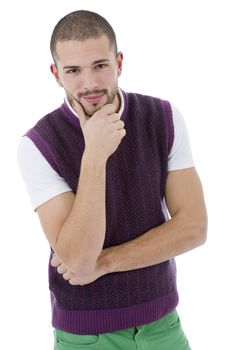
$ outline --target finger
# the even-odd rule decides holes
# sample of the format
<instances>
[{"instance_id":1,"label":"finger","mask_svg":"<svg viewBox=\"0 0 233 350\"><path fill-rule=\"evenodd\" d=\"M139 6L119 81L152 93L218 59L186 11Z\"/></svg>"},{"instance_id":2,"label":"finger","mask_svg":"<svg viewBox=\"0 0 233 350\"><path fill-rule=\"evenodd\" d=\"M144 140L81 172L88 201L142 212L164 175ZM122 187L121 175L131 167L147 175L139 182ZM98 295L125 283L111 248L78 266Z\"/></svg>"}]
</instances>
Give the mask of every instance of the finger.
<instances>
[{"instance_id":1,"label":"finger","mask_svg":"<svg viewBox=\"0 0 233 350\"><path fill-rule=\"evenodd\" d=\"M121 129L122 130L119 130L121 140L126 134L126 130L125 129Z\"/></svg>"},{"instance_id":2,"label":"finger","mask_svg":"<svg viewBox=\"0 0 233 350\"><path fill-rule=\"evenodd\" d=\"M96 112L95 112L93 116L95 115L98 116L104 116L108 115L115 114L116 107L115 106L112 102L111 104L106 104L100 109Z\"/></svg>"},{"instance_id":3,"label":"finger","mask_svg":"<svg viewBox=\"0 0 233 350\"><path fill-rule=\"evenodd\" d=\"M57 269L58 273L63 274L68 271L67 270L67 269L64 264L62 264L58 266Z\"/></svg>"},{"instance_id":4,"label":"finger","mask_svg":"<svg viewBox=\"0 0 233 350\"><path fill-rule=\"evenodd\" d=\"M73 285L79 285L79 282L77 278L76 277L72 277L69 281L70 284Z\"/></svg>"},{"instance_id":5,"label":"finger","mask_svg":"<svg viewBox=\"0 0 233 350\"><path fill-rule=\"evenodd\" d=\"M59 258L54 254L51 260L51 265L54 267L60 266L59 265L63 262L59 259L61 258Z\"/></svg>"},{"instance_id":6,"label":"finger","mask_svg":"<svg viewBox=\"0 0 233 350\"><path fill-rule=\"evenodd\" d=\"M65 280L69 280L73 277L73 273L67 270L63 275L63 277Z\"/></svg>"},{"instance_id":7,"label":"finger","mask_svg":"<svg viewBox=\"0 0 233 350\"><path fill-rule=\"evenodd\" d=\"M81 126L82 128L88 119L82 106L76 99L72 99L74 100L72 101L75 109L79 117Z\"/></svg>"},{"instance_id":8,"label":"finger","mask_svg":"<svg viewBox=\"0 0 233 350\"><path fill-rule=\"evenodd\" d=\"M115 122L115 124L118 130L120 130L124 128L125 124L124 122L120 120L120 121Z\"/></svg>"},{"instance_id":9,"label":"finger","mask_svg":"<svg viewBox=\"0 0 233 350\"><path fill-rule=\"evenodd\" d=\"M119 114L117 113L115 113L107 116L108 120L114 123L120 121L120 117L121 118Z\"/></svg>"}]
</instances>

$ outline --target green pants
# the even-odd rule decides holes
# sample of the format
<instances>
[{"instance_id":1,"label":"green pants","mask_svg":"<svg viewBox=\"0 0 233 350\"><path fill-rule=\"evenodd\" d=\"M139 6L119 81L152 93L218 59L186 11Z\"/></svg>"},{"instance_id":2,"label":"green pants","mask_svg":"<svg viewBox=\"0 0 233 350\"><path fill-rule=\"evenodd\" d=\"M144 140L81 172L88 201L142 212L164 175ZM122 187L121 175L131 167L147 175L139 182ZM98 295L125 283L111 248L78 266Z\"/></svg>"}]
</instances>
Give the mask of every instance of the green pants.
<instances>
[{"instance_id":1,"label":"green pants","mask_svg":"<svg viewBox=\"0 0 233 350\"><path fill-rule=\"evenodd\" d=\"M183 331L180 322L179 317L176 311L173 312L159 320L145 325L126 329L111 333L107 333L95 335L77 335L68 333L58 330L54 330L55 340L54 350L134 350L190 350L190 347Z\"/></svg>"}]
</instances>

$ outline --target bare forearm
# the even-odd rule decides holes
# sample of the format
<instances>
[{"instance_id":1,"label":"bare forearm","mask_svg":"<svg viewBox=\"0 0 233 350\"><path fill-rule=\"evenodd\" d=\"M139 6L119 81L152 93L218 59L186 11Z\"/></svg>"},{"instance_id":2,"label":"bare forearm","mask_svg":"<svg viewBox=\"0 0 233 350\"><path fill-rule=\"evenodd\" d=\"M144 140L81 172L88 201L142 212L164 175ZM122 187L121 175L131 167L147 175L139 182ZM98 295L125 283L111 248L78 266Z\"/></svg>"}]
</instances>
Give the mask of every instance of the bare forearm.
<instances>
[{"instance_id":1,"label":"bare forearm","mask_svg":"<svg viewBox=\"0 0 233 350\"><path fill-rule=\"evenodd\" d=\"M200 219L199 223L191 222L185 222L184 218L177 215L167 222L158 227L154 228L137 238L121 245L113 247L103 250L99 262L106 269L107 273L132 270L150 266L167 260L199 246L204 243L206 234L206 223L205 218Z\"/></svg>"},{"instance_id":2,"label":"bare forearm","mask_svg":"<svg viewBox=\"0 0 233 350\"><path fill-rule=\"evenodd\" d=\"M167 222L143 234L137 238L126 243L109 249L103 250L102 255L102 263L108 272L126 271L145 267L157 264L179 255L199 246L205 242L207 231L207 215L202 188L199 178L194 168L177 171L169 172L166 184L166 203L169 211L172 218Z\"/></svg>"},{"instance_id":3,"label":"bare forearm","mask_svg":"<svg viewBox=\"0 0 233 350\"><path fill-rule=\"evenodd\" d=\"M116 246L102 250L102 251L97 261L94 271L90 273L84 273L73 274L64 266L59 264L62 262L56 257L53 258L52 266L58 266L58 272L63 274L63 278L69 280L70 283L74 285L83 285L91 283L100 277L108 273L133 270L149 266L160 263L185 252L194 248L204 243L206 236L206 222L205 218L197 224L189 224L185 225L182 219L176 216L166 223L156 228L152 229L143 235L122 245Z\"/></svg>"},{"instance_id":4,"label":"bare forearm","mask_svg":"<svg viewBox=\"0 0 233 350\"><path fill-rule=\"evenodd\" d=\"M95 158L94 154L84 153L81 164L81 168L76 198L71 211L63 225L59 233L57 243L56 245L58 254L62 259L65 264L75 272L80 270L80 264L83 271L83 269L91 270L95 265L97 259L102 249L105 236L106 220L105 200L106 184L106 162Z\"/></svg>"}]
</instances>

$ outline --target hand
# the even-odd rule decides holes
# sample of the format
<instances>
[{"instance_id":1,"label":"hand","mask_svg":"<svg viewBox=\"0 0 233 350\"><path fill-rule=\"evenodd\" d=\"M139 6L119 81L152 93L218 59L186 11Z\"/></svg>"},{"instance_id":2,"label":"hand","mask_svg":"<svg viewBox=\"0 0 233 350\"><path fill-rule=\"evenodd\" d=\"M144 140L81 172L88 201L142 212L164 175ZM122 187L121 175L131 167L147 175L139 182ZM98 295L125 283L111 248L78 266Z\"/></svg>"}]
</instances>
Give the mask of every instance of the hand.
<instances>
[{"instance_id":1,"label":"hand","mask_svg":"<svg viewBox=\"0 0 233 350\"><path fill-rule=\"evenodd\" d=\"M92 273L87 275L87 274L84 275L80 274L76 274L70 271L56 254L53 254L53 256L51 260L51 264L52 266L57 268L58 273L62 274L64 279L68 281L72 285L81 285L81 286L92 283L93 282L99 278L107 273L103 268L103 264L97 263L95 271Z\"/></svg>"},{"instance_id":2,"label":"hand","mask_svg":"<svg viewBox=\"0 0 233 350\"><path fill-rule=\"evenodd\" d=\"M110 155L115 152L119 145L122 139L126 134L124 127L124 122L120 118L119 114L115 112L115 106L113 103L104 105L101 109L96 112L91 117L87 117L81 105L77 100L72 100L75 109L78 114L85 141L85 149L91 152L96 154L100 159L107 160Z\"/></svg>"}]
</instances>

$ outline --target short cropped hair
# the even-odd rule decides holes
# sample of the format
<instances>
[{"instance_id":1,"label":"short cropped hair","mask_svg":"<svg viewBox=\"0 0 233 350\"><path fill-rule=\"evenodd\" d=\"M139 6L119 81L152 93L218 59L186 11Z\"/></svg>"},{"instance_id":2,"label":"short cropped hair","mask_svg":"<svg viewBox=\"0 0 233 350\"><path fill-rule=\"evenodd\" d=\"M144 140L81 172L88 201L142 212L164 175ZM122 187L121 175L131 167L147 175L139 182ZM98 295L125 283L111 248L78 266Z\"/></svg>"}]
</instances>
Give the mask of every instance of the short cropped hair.
<instances>
[{"instance_id":1,"label":"short cropped hair","mask_svg":"<svg viewBox=\"0 0 233 350\"><path fill-rule=\"evenodd\" d=\"M65 41L72 40L83 41L87 39L100 37L102 35L106 35L113 49L115 54L117 55L117 45L115 33L112 27L105 18L98 14L90 11L78 10L68 14L59 21L56 25L53 31L50 42L50 48L52 56L55 63L57 58L56 45L58 41Z\"/></svg>"}]
</instances>

